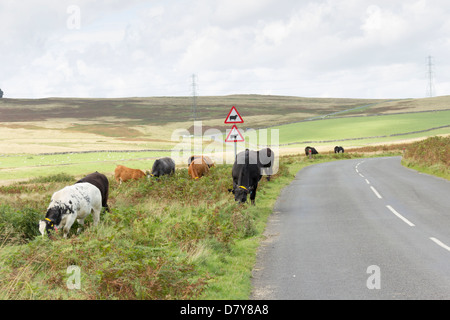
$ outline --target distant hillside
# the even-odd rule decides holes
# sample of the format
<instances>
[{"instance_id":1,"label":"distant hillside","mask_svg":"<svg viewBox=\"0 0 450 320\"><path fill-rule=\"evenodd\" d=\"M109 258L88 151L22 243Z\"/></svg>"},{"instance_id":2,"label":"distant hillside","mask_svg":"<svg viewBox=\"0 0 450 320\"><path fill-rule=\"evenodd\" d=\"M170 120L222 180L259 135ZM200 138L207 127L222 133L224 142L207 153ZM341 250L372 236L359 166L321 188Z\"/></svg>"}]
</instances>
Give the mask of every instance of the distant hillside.
<instances>
[{"instance_id":1,"label":"distant hillside","mask_svg":"<svg viewBox=\"0 0 450 320\"><path fill-rule=\"evenodd\" d=\"M326 115L336 116L380 114L399 112L408 112L450 109L450 96L422 99L389 100L383 99L310 98L285 96L259 95L230 95L228 96L215 96L197 97L196 104L196 119L205 121L215 119L223 120L232 106L236 107L243 117L253 119L252 127L262 127L268 124L275 125ZM83 120L91 120L107 117L112 117L120 119L124 122L130 121L134 125L162 124L174 122L183 122L193 120L193 104L192 97L150 97L142 98L101 99L61 98L31 99L0 99L0 116L1 122L29 122L67 118L73 118Z\"/></svg>"},{"instance_id":2,"label":"distant hillside","mask_svg":"<svg viewBox=\"0 0 450 320\"><path fill-rule=\"evenodd\" d=\"M172 134L181 129L194 133L192 97L137 97L136 98L106 99L57 98L35 99L0 99L0 151L9 154L112 150L164 150L172 148L177 142L172 139ZM230 125L223 123L232 106L236 107L246 123L238 125L239 129L276 127L286 125L282 130L281 143L297 143L301 141L314 141L362 138L376 136L386 136L392 133L399 134L406 139L433 134L447 134L449 129L432 129L450 124L446 110L450 110L450 96L421 99L385 100L330 98L313 98L261 95L231 95L225 96L197 97L196 120L202 120L202 131L212 128L225 132L230 129ZM416 122L402 122L402 128L397 126L398 122L390 123L388 117L370 117L373 128L366 125L365 116L384 115L400 113L406 117L415 112L427 112L422 117L419 113L415 115ZM333 123L349 123L343 127L330 127L330 121L300 122L305 120L339 118L348 120ZM389 141L395 138L386 137L381 140L358 140L360 144ZM403 134L418 131L425 132L411 136ZM442 112L430 114L434 109ZM314 126L310 130L303 126ZM424 116L431 119L424 122ZM299 123L290 129L292 123Z\"/></svg>"}]
</instances>

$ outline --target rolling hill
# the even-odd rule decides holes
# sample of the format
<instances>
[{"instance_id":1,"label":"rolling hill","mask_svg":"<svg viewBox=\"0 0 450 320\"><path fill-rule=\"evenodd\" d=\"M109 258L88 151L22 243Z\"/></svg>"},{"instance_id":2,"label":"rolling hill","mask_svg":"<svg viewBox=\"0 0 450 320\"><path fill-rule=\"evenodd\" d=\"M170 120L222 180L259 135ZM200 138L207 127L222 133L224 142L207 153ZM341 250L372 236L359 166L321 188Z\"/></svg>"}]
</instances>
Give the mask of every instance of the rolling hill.
<instances>
[{"instance_id":1,"label":"rolling hill","mask_svg":"<svg viewBox=\"0 0 450 320\"><path fill-rule=\"evenodd\" d=\"M194 130L194 115L191 97L149 97L143 98L100 99L64 98L29 99L0 99L0 147L3 154L68 152L118 150L169 150L177 143L171 138L176 129L188 130L192 134ZM238 127L243 130L250 128L257 129L270 127L280 129L280 144L300 143L308 141L332 141L342 139L357 139L384 136L380 141L384 143L389 140L391 134L400 134L417 131L424 131L407 138L414 138L436 134L449 134L450 129L444 125L450 125L450 96L420 99L389 100L385 99L310 98L300 97L255 95L231 95L211 97L197 97L195 120L201 120L203 131L214 128L224 132L231 127L223 122L231 107L235 105L245 122ZM378 143L373 139L359 143ZM434 132L427 129L445 126Z\"/></svg>"}]
</instances>

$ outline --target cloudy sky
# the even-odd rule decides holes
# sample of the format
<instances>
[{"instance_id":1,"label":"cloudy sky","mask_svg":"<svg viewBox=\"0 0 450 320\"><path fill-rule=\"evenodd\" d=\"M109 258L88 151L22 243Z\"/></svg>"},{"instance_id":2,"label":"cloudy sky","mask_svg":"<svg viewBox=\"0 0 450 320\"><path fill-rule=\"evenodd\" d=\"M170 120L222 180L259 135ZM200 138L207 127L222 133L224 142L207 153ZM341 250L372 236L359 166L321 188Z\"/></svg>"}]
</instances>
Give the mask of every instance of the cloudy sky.
<instances>
[{"instance_id":1,"label":"cloudy sky","mask_svg":"<svg viewBox=\"0 0 450 320\"><path fill-rule=\"evenodd\" d=\"M192 77L194 73L198 96L238 94L266 94L311 97L389 98L419 98L427 96L428 76L428 57L432 56L434 95L450 95L450 0L228 0L95 0L0 0L0 86L6 98L97 97L192 96Z\"/></svg>"}]
</instances>

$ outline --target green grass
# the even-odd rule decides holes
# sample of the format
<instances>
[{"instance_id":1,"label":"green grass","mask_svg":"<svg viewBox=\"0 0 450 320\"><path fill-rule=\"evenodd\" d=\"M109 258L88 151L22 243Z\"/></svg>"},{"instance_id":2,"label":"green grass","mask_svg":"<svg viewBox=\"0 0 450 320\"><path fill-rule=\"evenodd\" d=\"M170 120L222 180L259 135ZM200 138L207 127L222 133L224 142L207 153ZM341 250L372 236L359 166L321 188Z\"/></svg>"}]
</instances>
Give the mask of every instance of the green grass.
<instances>
[{"instance_id":1,"label":"green grass","mask_svg":"<svg viewBox=\"0 0 450 320\"><path fill-rule=\"evenodd\" d=\"M279 130L280 144L283 144L306 141L328 141L349 139L362 138L373 141L379 140L378 136L390 135L413 132L448 125L450 124L450 111L435 112L403 114L363 117L354 117L329 119L296 123L270 128ZM422 134L411 134L406 136L398 136L401 139L424 135ZM439 133L450 133L450 127L439 130ZM438 134L433 131L432 134Z\"/></svg>"},{"instance_id":2,"label":"green grass","mask_svg":"<svg viewBox=\"0 0 450 320\"><path fill-rule=\"evenodd\" d=\"M72 175L81 175L87 172L92 172L97 171L107 173L113 172L117 164L122 164L129 167L144 169L151 169L155 158L170 156L170 152L99 152L97 153L74 153L46 155L13 155L0 157L0 180L22 179L26 179L30 177L52 175L58 173L66 173Z\"/></svg>"}]
</instances>

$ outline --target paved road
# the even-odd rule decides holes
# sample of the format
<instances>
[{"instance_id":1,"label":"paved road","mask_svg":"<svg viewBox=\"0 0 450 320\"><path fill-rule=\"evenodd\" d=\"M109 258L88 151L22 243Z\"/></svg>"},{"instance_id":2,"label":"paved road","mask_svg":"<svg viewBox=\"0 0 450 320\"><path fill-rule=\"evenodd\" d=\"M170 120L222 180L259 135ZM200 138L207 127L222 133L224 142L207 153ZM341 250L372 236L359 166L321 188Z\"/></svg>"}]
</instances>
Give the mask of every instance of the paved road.
<instances>
[{"instance_id":1,"label":"paved road","mask_svg":"<svg viewBox=\"0 0 450 320\"><path fill-rule=\"evenodd\" d=\"M254 272L252 299L296 300L309 299L450 299L450 182L404 168L400 163L400 157L349 160L313 165L300 171L291 185L284 190L278 200L266 230L266 239L260 248Z\"/></svg>"}]
</instances>

